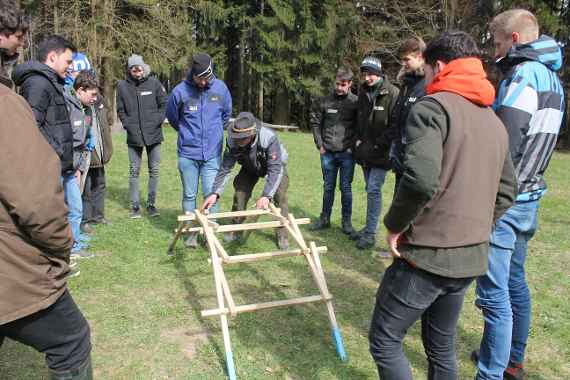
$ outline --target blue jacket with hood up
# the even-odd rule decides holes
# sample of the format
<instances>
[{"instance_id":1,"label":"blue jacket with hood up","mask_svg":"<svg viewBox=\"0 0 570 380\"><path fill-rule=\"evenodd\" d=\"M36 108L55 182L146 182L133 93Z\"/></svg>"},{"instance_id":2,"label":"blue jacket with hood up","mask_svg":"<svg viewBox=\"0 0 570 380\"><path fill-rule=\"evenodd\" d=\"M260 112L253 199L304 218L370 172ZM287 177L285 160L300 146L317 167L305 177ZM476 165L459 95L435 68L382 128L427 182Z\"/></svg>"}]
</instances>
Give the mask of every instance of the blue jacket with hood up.
<instances>
[{"instance_id":1,"label":"blue jacket with hood up","mask_svg":"<svg viewBox=\"0 0 570 380\"><path fill-rule=\"evenodd\" d=\"M213 75L204 89L200 88L193 82L191 70L187 78L174 88L167 101L166 116L173 128L178 131L178 156L188 159L204 161L221 156L223 144L224 129L229 121L232 110L232 100L230 92L224 82Z\"/></svg>"},{"instance_id":2,"label":"blue jacket with hood up","mask_svg":"<svg viewBox=\"0 0 570 380\"><path fill-rule=\"evenodd\" d=\"M493 108L505 125L509 136L509 146L518 181L518 202L539 199L546 190L544 175L557 141L565 108L563 89L557 73L562 66L562 56L560 48L554 39L544 35L529 43L514 45L498 63L505 76L501 83Z\"/></svg>"}]
</instances>

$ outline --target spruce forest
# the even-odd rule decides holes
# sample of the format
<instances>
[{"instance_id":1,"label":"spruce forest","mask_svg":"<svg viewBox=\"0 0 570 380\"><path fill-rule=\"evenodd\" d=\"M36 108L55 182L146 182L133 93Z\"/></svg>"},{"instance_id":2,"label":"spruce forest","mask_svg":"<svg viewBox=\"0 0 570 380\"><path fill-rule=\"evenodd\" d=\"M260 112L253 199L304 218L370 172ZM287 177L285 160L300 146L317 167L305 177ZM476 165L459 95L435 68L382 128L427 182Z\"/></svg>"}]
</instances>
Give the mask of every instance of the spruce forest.
<instances>
[{"instance_id":1,"label":"spruce forest","mask_svg":"<svg viewBox=\"0 0 570 380\"><path fill-rule=\"evenodd\" d=\"M460 29L473 34L487 54L492 54L492 43L488 30L488 23L497 12L516 7L528 9L538 16L542 34L549 34L560 42L567 63L570 31L570 6L568 0L532 0L514 1L480 0L476 1L458 0L318 0L215 0L211 1L191 0L23 0L22 5L31 16L30 47L26 52L26 59L33 59L35 43L44 35L52 33L65 35L83 52L87 54L100 79L106 100L112 108L116 81L124 78L126 60L132 53L141 54L168 91L186 76L189 58L194 52L205 51L214 58L216 75L227 82L233 97L234 113L244 110L252 111L265 121L277 124L292 124L308 129L308 112L313 99L330 91L336 68L340 65L347 65L357 72L359 63L364 55L371 54L381 58L386 72L392 80L400 68L395 53L401 41L412 34L428 40L439 32L449 29ZM569 83L570 70L566 64L562 74L564 83ZM488 70L493 74L493 65L489 57ZM565 127L563 141L570 143Z\"/></svg>"}]
</instances>

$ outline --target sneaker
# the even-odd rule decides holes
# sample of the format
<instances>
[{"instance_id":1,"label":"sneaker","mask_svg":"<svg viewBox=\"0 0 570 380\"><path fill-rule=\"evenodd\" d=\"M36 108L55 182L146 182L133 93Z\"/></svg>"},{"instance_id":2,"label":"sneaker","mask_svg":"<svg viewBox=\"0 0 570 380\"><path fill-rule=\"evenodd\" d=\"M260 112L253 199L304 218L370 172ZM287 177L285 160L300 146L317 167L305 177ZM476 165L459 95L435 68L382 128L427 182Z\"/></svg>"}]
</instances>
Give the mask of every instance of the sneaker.
<instances>
[{"instance_id":1,"label":"sneaker","mask_svg":"<svg viewBox=\"0 0 570 380\"><path fill-rule=\"evenodd\" d=\"M80 275L80 269L77 267L70 267L70 271L68 273L67 278L71 278L76 277Z\"/></svg>"},{"instance_id":2,"label":"sneaker","mask_svg":"<svg viewBox=\"0 0 570 380\"><path fill-rule=\"evenodd\" d=\"M198 233L194 232L191 232L184 242L184 245L188 248L197 248L198 246Z\"/></svg>"},{"instance_id":3,"label":"sneaker","mask_svg":"<svg viewBox=\"0 0 570 380\"><path fill-rule=\"evenodd\" d=\"M150 205L146 207L148 208L146 209L149 216L150 217L157 217L161 214L160 213L157 208L154 205Z\"/></svg>"},{"instance_id":4,"label":"sneaker","mask_svg":"<svg viewBox=\"0 0 570 380\"><path fill-rule=\"evenodd\" d=\"M83 250L77 250L76 252L72 251L72 252L70 255L70 259L75 260L84 259L88 259L96 257L94 253Z\"/></svg>"},{"instance_id":5,"label":"sneaker","mask_svg":"<svg viewBox=\"0 0 570 380\"><path fill-rule=\"evenodd\" d=\"M509 366L505 369L504 374L504 380L521 380L525 379L525 372L522 364L513 362L514 361L509 361Z\"/></svg>"},{"instance_id":6,"label":"sneaker","mask_svg":"<svg viewBox=\"0 0 570 380\"><path fill-rule=\"evenodd\" d=\"M92 234L94 231L93 227L88 223L81 223L80 228L81 232L84 234Z\"/></svg>"},{"instance_id":7,"label":"sneaker","mask_svg":"<svg viewBox=\"0 0 570 380\"><path fill-rule=\"evenodd\" d=\"M129 216L132 219L138 219L142 218L142 215L139 207L137 206L136 206L132 208L130 213Z\"/></svg>"},{"instance_id":8,"label":"sneaker","mask_svg":"<svg viewBox=\"0 0 570 380\"><path fill-rule=\"evenodd\" d=\"M362 234L360 238L357 242L356 247L361 250L373 248L376 242L375 237L374 235L368 234Z\"/></svg>"},{"instance_id":9,"label":"sneaker","mask_svg":"<svg viewBox=\"0 0 570 380\"><path fill-rule=\"evenodd\" d=\"M78 265L77 261L71 260L70 258L70 263L68 265L70 269L72 269L78 266Z\"/></svg>"}]
</instances>

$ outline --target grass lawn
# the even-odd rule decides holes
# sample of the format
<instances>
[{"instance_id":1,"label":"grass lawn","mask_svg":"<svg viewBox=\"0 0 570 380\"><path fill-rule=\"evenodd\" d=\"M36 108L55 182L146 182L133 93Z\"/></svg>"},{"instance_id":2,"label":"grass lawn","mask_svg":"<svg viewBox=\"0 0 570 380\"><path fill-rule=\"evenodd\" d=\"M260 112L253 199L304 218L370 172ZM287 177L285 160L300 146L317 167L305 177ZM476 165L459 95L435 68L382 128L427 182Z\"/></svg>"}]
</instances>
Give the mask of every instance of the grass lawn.
<instances>
[{"instance_id":1,"label":"grass lawn","mask_svg":"<svg viewBox=\"0 0 570 380\"><path fill-rule=\"evenodd\" d=\"M162 152L161 173L157 205L162 213L158 218L128 219L128 161L124 134L115 135L115 154L107 169L107 216L114 224L97 227L92 249L99 257L80 262L81 275L69 281L71 292L91 325L92 331L94 373L97 379L224 379L226 375L223 343L218 317L202 318L199 312L217 306L212 273L206 249L189 250L178 244L174 258L165 255L180 209L181 186L177 169L175 132L167 128ZM311 233L302 226L306 239L329 247L329 252L321 256L349 360L342 363L336 355L324 304L315 304L243 314L229 320L237 376L241 379L376 379L376 370L368 351L367 332L378 282L389 261L375 257L375 252L385 248L383 226L380 232L380 242L375 250L358 251L340 229L340 197L338 193L331 229L321 233ZM568 229L570 222L570 154L557 152L551 162L547 177L550 189L542 203L539 232L530 245L527 269L533 298L533 319L526 366L530 379L570 379L570 236ZM229 266L225 269L237 304L318 294L303 258L286 258L267 262ZM322 180L318 155L309 134L283 132L280 136L289 151L290 210L297 217L316 218L321 211ZM42 354L7 339L0 350L0 379L39 379L47 377ZM469 360L470 351L478 346L482 330L482 316L473 304L474 292L472 287L468 292L458 330L458 354L461 379L472 379L476 370ZM416 379L425 379L427 368L417 323L406 337L405 348ZM365 196L362 172L357 169L354 183L354 225L362 228L365 216ZM253 233L246 246L233 246L233 253L275 250L273 236L267 233ZM384 210L392 197L393 175L389 175L384 188ZM221 210L228 210L231 205L232 189L230 184L222 199ZM146 168L141 181L142 199L146 199Z\"/></svg>"}]
</instances>

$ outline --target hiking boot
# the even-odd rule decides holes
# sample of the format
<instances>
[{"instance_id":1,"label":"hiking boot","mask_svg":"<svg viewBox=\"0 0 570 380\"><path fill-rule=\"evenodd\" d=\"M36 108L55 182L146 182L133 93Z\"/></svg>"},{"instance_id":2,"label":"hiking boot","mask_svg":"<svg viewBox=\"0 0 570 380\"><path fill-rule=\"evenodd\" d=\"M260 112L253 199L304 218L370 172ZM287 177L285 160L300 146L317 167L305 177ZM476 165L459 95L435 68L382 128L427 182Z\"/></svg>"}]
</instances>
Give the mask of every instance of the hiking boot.
<instances>
[{"instance_id":1,"label":"hiking boot","mask_svg":"<svg viewBox=\"0 0 570 380\"><path fill-rule=\"evenodd\" d=\"M375 235L369 234L362 234L360 238L357 242L356 247L361 250L373 248L376 242L375 237Z\"/></svg>"},{"instance_id":2,"label":"hiking boot","mask_svg":"<svg viewBox=\"0 0 570 380\"><path fill-rule=\"evenodd\" d=\"M94 228L88 223L87 222L85 223L81 223L80 228L81 232L85 234L91 234L94 232Z\"/></svg>"},{"instance_id":3,"label":"hiking boot","mask_svg":"<svg viewBox=\"0 0 570 380\"><path fill-rule=\"evenodd\" d=\"M348 235L352 235L355 231L352 226L351 219L349 218L343 218L342 221L342 232Z\"/></svg>"},{"instance_id":4,"label":"hiking boot","mask_svg":"<svg viewBox=\"0 0 570 380\"><path fill-rule=\"evenodd\" d=\"M153 205L152 204L146 207L148 208L146 209L149 216L150 217L157 217L161 214L160 213L157 208Z\"/></svg>"},{"instance_id":5,"label":"hiking boot","mask_svg":"<svg viewBox=\"0 0 570 380\"><path fill-rule=\"evenodd\" d=\"M315 231L330 228L330 218L321 214L321 215L309 228L310 231Z\"/></svg>"},{"instance_id":6,"label":"hiking boot","mask_svg":"<svg viewBox=\"0 0 570 380\"><path fill-rule=\"evenodd\" d=\"M140 207L136 206L133 206L129 215L130 218L133 219L138 219L142 218L142 213L141 215Z\"/></svg>"},{"instance_id":7,"label":"hiking boot","mask_svg":"<svg viewBox=\"0 0 570 380\"><path fill-rule=\"evenodd\" d=\"M350 234L349 238L352 240L358 241L365 233L365 229L363 228L362 230L358 231L357 231L353 229L353 232Z\"/></svg>"},{"instance_id":8,"label":"hiking boot","mask_svg":"<svg viewBox=\"0 0 570 380\"><path fill-rule=\"evenodd\" d=\"M70 255L70 259L75 260L83 259L87 259L94 258L95 256L95 254L81 249L82 250L73 251L73 249Z\"/></svg>"},{"instance_id":9,"label":"hiking boot","mask_svg":"<svg viewBox=\"0 0 570 380\"><path fill-rule=\"evenodd\" d=\"M198 233L196 232L190 232L188 236L184 242L184 245L188 248L197 248L198 246Z\"/></svg>"},{"instance_id":10,"label":"hiking boot","mask_svg":"<svg viewBox=\"0 0 570 380\"><path fill-rule=\"evenodd\" d=\"M521 380L525 379L525 372L521 363L516 363L512 361L509 361L508 367L505 369L504 374L504 380Z\"/></svg>"}]
</instances>

